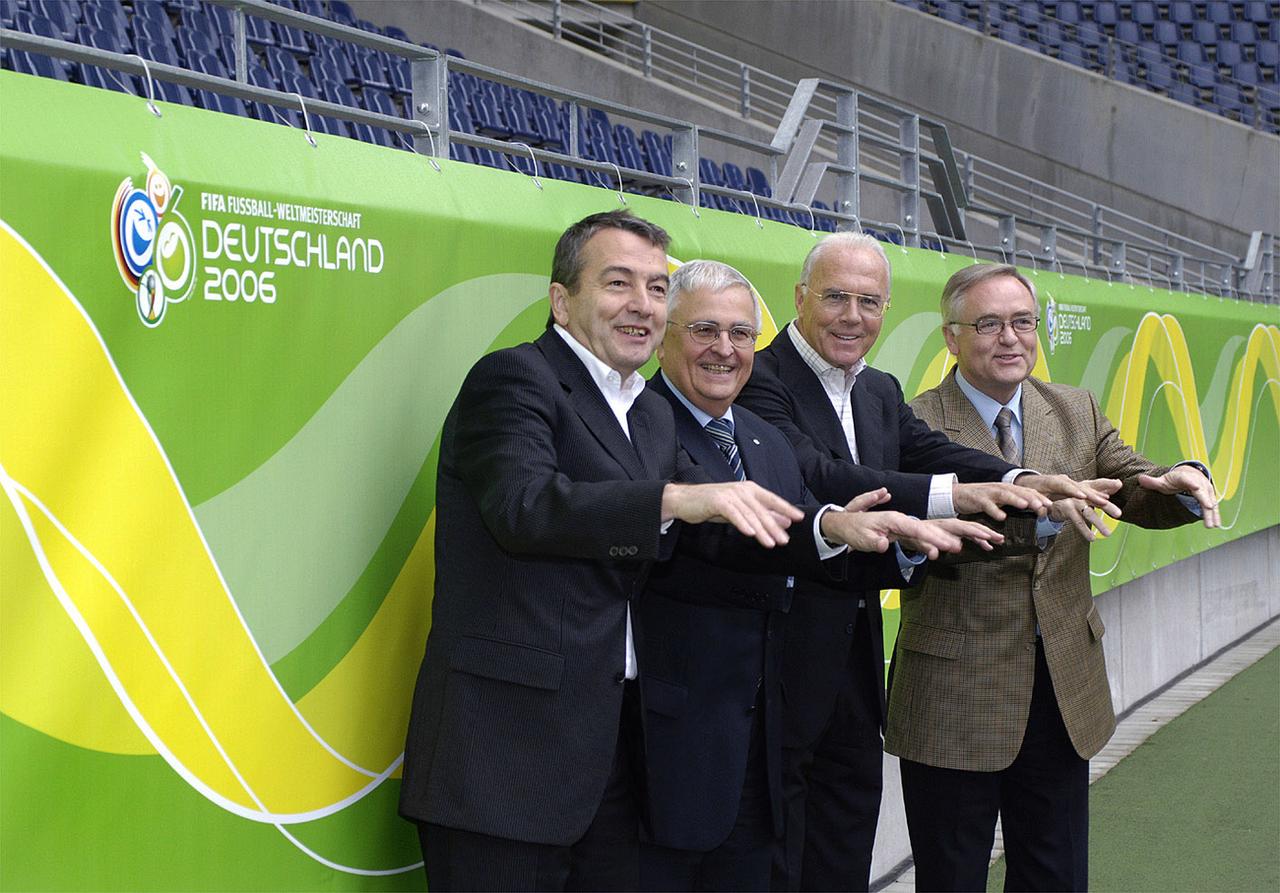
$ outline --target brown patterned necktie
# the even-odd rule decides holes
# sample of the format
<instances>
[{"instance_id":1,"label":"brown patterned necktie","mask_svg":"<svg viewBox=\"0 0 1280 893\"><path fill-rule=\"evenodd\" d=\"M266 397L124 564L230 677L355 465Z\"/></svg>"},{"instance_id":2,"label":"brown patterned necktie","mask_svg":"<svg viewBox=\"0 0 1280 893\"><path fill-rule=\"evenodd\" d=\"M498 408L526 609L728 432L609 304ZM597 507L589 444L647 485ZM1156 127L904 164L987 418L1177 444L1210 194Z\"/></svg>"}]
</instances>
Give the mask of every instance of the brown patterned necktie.
<instances>
[{"instance_id":1,"label":"brown patterned necktie","mask_svg":"<svg viewBox=\"0 0 1280 893\"><path fill-rule=\"evenodd\" d=\"M1003 458L1009 463L1016 464L1020 461L1019 452L1011 428L1013 415L1009 407L1002 407L995 420L995 425L997 432L997 442Z\"/></svg>"}]
</instances>

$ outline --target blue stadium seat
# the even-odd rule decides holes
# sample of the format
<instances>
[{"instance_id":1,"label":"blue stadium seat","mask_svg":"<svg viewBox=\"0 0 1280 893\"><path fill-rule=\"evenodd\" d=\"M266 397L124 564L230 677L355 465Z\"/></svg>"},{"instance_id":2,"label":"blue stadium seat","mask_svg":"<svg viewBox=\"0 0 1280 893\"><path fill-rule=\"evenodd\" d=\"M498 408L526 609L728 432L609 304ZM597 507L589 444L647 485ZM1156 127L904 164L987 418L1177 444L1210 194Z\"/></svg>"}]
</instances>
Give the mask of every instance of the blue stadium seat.
<instances>
[{"instance_id":1,"label":"blue stadium seat","mask_svg":"<svg viewBox=\"0 0 1280 893\"><path fill-rule=\"evenodd\" d=\"M1256 25L1264 25L1274 20L1268 8L1268 3L1264 0L1250 0L1245 3L1243 19Z\"/></svg>"},{"instance_id":2,"label":"blue stadium seat","mask_svg":"<svg viewBox=\"0 0 1280 893\"><path fill-rule=\"evenodd\" d=\"M1216 25L1207 21L1200 20L1193 23L1191 29L1191 39L1199 43L1203 46L1207 48L1216 44L1219 36L1218 29Z\"/></svg>"},{"instance_id":3,"label":"blue stadium seat","mask_svg":"<svg viewBox=\"0 0 1280 893\"><path fill-rule=\"evenodd\" d=\"M1231 75L1235 80L1250 87L1256 87L1262 83L1259 67L1256 62L1244 61L1235 64L1232 68Z\"/></svg>"},{"instance_id":4,"label":"blue stadium seat","mask_svg":"<svg viewBox=\"0 0 1280 893\"><path fill-rule=\"evenodd\" d=\"M304 100L319 99L317 92L311 81L303 76L286 72L280 76L281 88L284 92L300 94ZM348 125L344 120L314 114L308 111L308 119L313 130L337 136L350 137ZM304 123L301 112L284 108L275 108L276 112L296 128L303 129Z\"/></svg>"},{"instance_id":5,"label":"blue stadium seat","mask_svg":"<svg viewBox=\"0 0 1280 893\"><path fill-rule=\"evenodd\" d=\"M1166 62L1158 60L1151 60L1146 63L1146 82L1153 89L1159 92L1166 93L1170 91L1175 82L1175 78L1172 66Z\"/></svg>"},{"instance_id":6,"label":"blue stadium seat","mask_svg":"<svg viewBox=\"0 0 1280 893\"><path fill-rule=\"evenodd\" d=\"M1099 0L1094 7L1094 22L1099 25L1108 28L1115 26L1119 23L1120 19L1117 4L1112 0Z\"/></svg>"},{"instance_id":7,"label":"blue stadium seat","mask_svg":"<svg viewBox=\"0 0 1280 893\"><path fill-rule=\"evenodd\" d=\"M132 20L135 26L140 19L153 23L164 30L171 37L175 36L173 23L165 6L157 2L142 2L134 5Z\"/></svg>"},{"instance_id":8,"label":"blue stadium seat","mask_svg":"<svg viewBox=\"0 0 1280 893\"><path fill-rule=\"evenodd\" d=\"M1095 24L1088 22L1083 22L1077 28L1077 40L1083 47L1095 49L1105 44L1107 40L1105 33Z\"/></svg>"},{"instance_id":9,"label":"blue stadium seat","mask_svg":"<svg viewBox=\"0 0 1280 893\"><path fill-rule=\"evenodd\" d=\"M1180 31L1175 23L1165 20L1160 20L1155 23L1152 33L1154 40L1167 47L1172 47L1177 45L1181 39Z\"/></svg>"},{"instance_id":10,"label":"blue stadium seat","mask_svg":"<svg viewBox=\"0 0 1280 893\"><path fill-rule=\"evenodd\" d=\"M182 67L175 47L169 41L153 41L139 35L135 40L135 51L147 60L177 67Z\"/></svg>"},{"instance_id":11,"label":"blue stadium seat","mask_svg":"<svg viewBox=\"0 0 1280 893\"><path fill-rule=\"evenodd\" d=\"M16 28L16 17L19 9L16 0L0 0L0 27L11 29Z\"/></svg>"},{"instance_id":12,"label":"blue stadium seat","mask_svg":"<svg viewBox=\"0 0 1280 893\"><path fill-rule=\"evenodd\" d=\"M276 42L273 23L258 16L245 14L245 25L246 41L260 46L273 46Z\"/></svg>"},{"instance_id":13,"label":"blue stadium seat","mask_svg":"<svg viewBox=\"0 0 1280 893\"><path fill-rule=\"evenodd\" d=\"M1246 45L1253 45L1257 43L1258 39L1258 29L1256 24L1250 21L1237 21L1232 24L1231 31L1231 39L1236 42Z\"/></svg>"},{"instance_id":14,"label":"blue stadium seat","mask_svg":"<svg viewBox=\"0 0 1280 893\"><path fill-rule=\"evenodd\" d=\"M1187 70L1189 83L1198 90L1212 91L1218 81L1216 69L1211 64L1203 63L1189 64Z\"/></svg>"},{"instance_id":15,"label":"blue stadium seat","mask_svg":"<svg viewBox=\"0 0 1280 893\"><path fill-rule=\"evenodd\" d=\"M128 41L127 37L123 40L118 32L96 28L89 24L81 24L77 28L74 38L75 42L106 51L118 53L132 53L132 47Z\"/></svg>"},{"instance_id":16,"label":"blue stadium seat","mask_svg":"<svg viewBox=\"0 0 1280 893\"><path fill-rule=\"evenodd\" d=\"M122 44L127 42L129 33L128 16L123 12L123 8L119 3L102 0L98 3L93 0L86 0L82 10L82 19L85 24L93 28L115 34Z\"/></svg>"},{"instance_id":17,"label":"blue stadium seat","mask_svg":"<svg viewBox=\"0 0 1280 893\"><path fill-rule=\"evenodd\" d=\"M348 86L343 83L327 82L317 86L321 98L330 102L355 108L362 107ZM353 137L365 142L376 143L377 139L373 133L373 128L366 124L347 121L346 125Z\"/></svg>"},{"instance_id":18,"label":"blue stadium seat","mask_svg":"<svg viewBox=\"0 0 1280 893\"><path fill-rule=\"evenodd\" d=\"M1133 85L1140 83L1133 65L1122 56L1118 56L1113 63L1111 77L1115 80L1121 83Z\"/></svg>"},{"instance_id":19,"label":"blue stadium seat","mask_svg":"<svg viewBox=\"0 0 1280 893\"><path fill-rule=\"evenodd\" d=\"M1190 64L1198 64L1205 61L1205 56L1204 47L1200 44L1193 41L1183 41L1178 44L1177 51L1177 59L1182 62Z\"/></svg>"},{"instance_id":20,"label":"blue stadium seat","mask_svg":"<svg viewBox=\"0 0 1280 893\"><path fill-rule=\"evenodd\" d=\"M1021 46L1033 46L1024 37L1022 28L1017 22L1011 21L1005 21L1000 23L997 29L997 36L1003 40Z\"/></svg>"},{"instance_id":21,"label":"blue stadium seat","mask_svg":"<svg viewBox=\"0 0 1280 893\"><path fill-rule=\"evenodd\" d=\"M352 27L357 27L357 19L349 4L341 0L329 0L329 12L328 17L334 21Z\"/></svg>"},{"instance_id":22,"label":"blue stadium seat","mask_svg":"<svg viewBox=\"0 0 1280 893\"><path fill-rule=\"evenodd\" d=\"M1217 25L1230 24L1233 20L1231 3L1226 0L1210 0L1205 9L1205 16L1206 20Z\"/></svg>"},{"instance_id":23,"label":"blue stadium seat","mask_svg":"<svg viewBox=\"0 0 1280 893\"><path fill-rule=\"evenodd\" d=\"M1236 42L1227 40L1223 40L1217 44L1215 60L1219 67L1227 67L1234 66L1243 61L1244 57L1241 46Z\"/></svg>"},{"instance_id":24,"label":"blue stadium seat","mask_svg":"<svg viewBox=\"0 0 1280 893\"><path fill-rule=\"evenodd\" d=\"M27 10L19 9L15 16L15 23L17 30L55 40L63 39L55 24L51 20ZM66 80L72 71L71 64L63 60L35 53L25 53L27 69L20 68L14 61L15 70L39 74L46 77L55 76L45 73L49 67L57 70L57 79Z\"/></svg>"},{"instance_id":25,"label":"blue stadium seat","mask_svg":"<svg viewBox=\"0 0 1280 893\"><path fill-rule=\"evenodd\" d=\"M1063 40L1061 27L1056 21L1046 20L1041 23L1037 29L1037 41L1046 48L1051 49L1058 49L1062 44Z\"/></svg>"},{"instance_id":26,"label":"blue stadium seat","mask_svg":"<svg viewBox=\"0 0 1280 893\"><path fill-rule=\"evenodd\" d=\"M319 48L316 55L312 57L311 63L313 74L316 70L317 63L321 67L325 79L348 84L355 84L358 80L354 67L346 54L335 46L326 45Z\"/></svg>"},{"instance_id":27,"label":"blue stadium seat","mask_svg":"<svg viewBox=\"0 0 1280 893\"><path fill-rule=\"evenodd\" d=\"M52 23L59 39L70 41L75 41L76 27L80 19L80 12L79 5L65 0L28 0L28 7L33 15L43 17Z\"/></svg>"},{"instance_id":28,"label":"blue stadium seat","mask_svg":"<svg viewBox=\"0 0 1280 893\"><path fill-rule=\"evenodd\" d=\"M1136 0L1129 13L1132 20L1142 26L1149 28L1153 27L1158 18L1155 3L1151 0Z\"/></svg>"},{"instance_id":29,"label":"blue stadium seat","mask_svg":"<svg viewBox=\"0 0 1280 893\"><path fill-rule=\"evenodd\" d=\"M135 46L145 41L152 44L162 44L176 48L176 32L167 19L163 20L169 29L155 21L135 14L130 23Z\"/></svg>"},{"instance_id":30,"label":"blue stadium seat","mask_svg":"<svg viewBox=\"0 0 1280 893\"><path fill-rule=\"evenodd\" d=\"M1190 26L1197 18L1193 4L1187 0L1174 0L1169 7L1169 20L1177 25Z\"/></svg>"},{"instance_id":31,"label":"blue stadium seat","mask_svg":"<svg viewBox=\"0 0 1280 893\"><path fill-rule=\"evenodd\" d=\"M190 28L183 28L179 30L178 41L178 46L180 57L188 61L189 66L192 58L197 55L220 55L219 51L221 48L214 37L208 33Z\"/></svg>"},{"instance_id":32,"label":"blue stadium seat","mask_svg":"<svg viewBox=\"0 0 1280 893\"><path fill-rule=\"evenodd\" d=\"M386 71L392 90L403 95L412 94L412 85L411 64L408 59L400 56L384 54L384 60L386 64Z\"/></svg>"},{"instance_id":33,"label":"blue stadium seat","mask_svg":"<svg viewBox=\"0 0 1280 893\"><path fill-rule=\"evenodd\" d=\"M1193 106L1198 105L1196 92L1189 83L1182 81L1175 81L1171 86L1168 95L1174 99Z\"/></svg>"},{"instance_id":34,"label":"blue stadium seat","mask_svg":"<svg viewBox=\"0 0 1280 893\"><path fill-rule=\"evenodd\" d=\"M646 161L646 169L653 173L665 176L672 176L672 162L670 148L664 142L661 136L654 131L645 129L641 135L641 143Z\"/></svg>"},{"instance_id":35,"label":"blue stadium seat","mask_svg":"<svg viewBox=\"0 0 1280 893\"><path fill-rule=\"evenodd\" d=\"M1261 41L1256 45L1255 54L1255 58L1259 65L1264 68L1276 68L1280 63L1280 44L1273 40Z\"/></svg>"},{"instance_id":36,"label":"blue stadium seat","mask_svg":"<svg viewBox=\"0 0 1280 893\"><path fill-rule=\"evenodd\" d=\"M311 54L311 47L307 38L306 32L299 28L278 23L274 23L276 35L276 45L292 53L303 56Z\"/></svg>"},{"instance_id":37,"label":"blue stadium seat","mask_svg":"<svg viewBox=\"0 0 1280 893\"><path fill-rule=\"evenodd\" d=\"M360 48L356 61L355 69L358 82L363 86L372 87L376 89L385 90L391 88L382 56L379 52L366 48Z\"/></svg>"},{"instance_id":38,"label":"blue stadium seat","mask_svg":"<svg viewBox=\"0 0 1280 893\"><path fill-rule=\"evenodd\" d=\"M393 117L404 117L403 111L387 92L371 88L367 88L362 91L362 96L367 110ZM384 147L404 149L408 148L407 136L403 141L399 135L383 128L370 128L376 142Z\"/></svg>"},{"instance_id":39,"label":"blue stadium seat","mask_svg":"<svg viewBox=\"0 0 1280 893\"><path fill-rule=\"evenodd\" d=\"M1241 101L1240 92L1233 84L1217 83L1213 89L1213 103L1219 110L1241 118L1243 105Z\"/></svg>"},{"instance_id":40,"label":"blue stadium seat","mask_svg":"<svg viewBox=\"0 0 1280 893\"><path fill-rule=\"evenodd\" d=\"M1115 34L1115 38L1120 41L1127 43L1137 45L1142 39L1142 32L1140 26L1135 22L1127 20L1123 20L1116 23Z\"/></svg>"},{"instance_id":41,"label":"blue stadium seat","mask_svg":"<svg viewBox=\"0 0 1280 893\"><path fill-rule=\"evenodd\" d=\"M192 106L193 102L190 90L184 86L161 80L155 79L153 83L156 99L171 103ZM145 95L145 91L140 91L140 95Z\"/></svg>"},{"instance_id":42,"label":"blue stadium seat","mask_svg":"<svg viewBox=\"0 0 1280 893\"><path fill-rule=\"evenodd\" d=\"M1055 16L1060 22L1073 25L1079 23L1081 19L1079 5L1073 0L1062 0L1057 4Z\"/></svg>"},{"instance_id":43,"label":"blue stadium seat","mask_svg":"<svg viewBox=\"0 0 1280 893\"><path fill-rule=\"evenodd\" d=\"M206 109L243 116L248 114L245 104L240 99L206 90L196 90L195 95L200 106ZM216 55L198 54L187 59L188 68L216 77L229 78L230 76L223 62Z\"/></svg>"},{"instance_id":44,"label":"blue stadium seat","mask_svg":"<svg viewBox=\"0 0 1280 893\"><path fill-rule=\"evenodd\" d=\"M278 79L285 72L301 75L303 71L296 57L291 53L280 47L266 47L263 54L266 62L266 67L272 71Z\"/></svg>"}]
</instances>

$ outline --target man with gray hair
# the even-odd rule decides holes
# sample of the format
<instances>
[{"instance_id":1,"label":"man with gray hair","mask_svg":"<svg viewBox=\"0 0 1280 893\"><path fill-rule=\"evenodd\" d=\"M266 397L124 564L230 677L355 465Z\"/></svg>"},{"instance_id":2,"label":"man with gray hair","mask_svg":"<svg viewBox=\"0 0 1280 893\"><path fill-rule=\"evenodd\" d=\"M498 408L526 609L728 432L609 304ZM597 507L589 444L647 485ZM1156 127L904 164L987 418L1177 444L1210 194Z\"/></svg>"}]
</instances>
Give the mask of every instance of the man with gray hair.
<instances>
[{"instance_id":1,"label":"man with gray hair","mask_svg":"<svg viewBox=\"0 0 1280 893\"><path fill-rule=\"evenodd\" d=\"M749 281L727 264L699 259L681 266L670 278L666 333L657 350L662 370L648 386L670 404L680 445L696 468L712 482L751 480L803 508L805 514L787 545L764 550L734 532L684 528L674 558L653 567L637 610L637 649L643 698L649 839L641 851L640 889L765 891L770 888L773 851L782 829L780 648L795 575L811 577L831 586L900 586L917 576L912 560L898 550L882 555L892 539L930 554L959 548L963 536L988 549L1001 538L984 525L960 521L920 521L892 511L863 512L889 498L883 489L858 496L845 507L813 505L789 442L751 411L732 405L752 366L762 311ZM846 545L870 555L849 554Z\"/></svg>"},{"instance_id":2,"label":"man with gray hair","mask_svg":"<svg viewBox=\"0 0 1280 893\"><path fill-rule=\"evenodd\" d=\"M1086 890L1088 878L1088 760L1108 741L1115 724L1102 646L1103 626L1092 598L1087 547L1096 534L1109 535L1109 528L1084 500L1055 501L1049 518L1069 523L1048 552L938 568L919 590L904 594L890 693L885 749L901 758L902 786L919 890L985 890L997 815L1001 815L1007 864L1006 890ZM1202 517L1207 528L1220 525L1216 497L1205 467L1194 462L1161 468L1123 443L1089 391L1030 377L1038 352L1039 307L1033 284L1012 265L970 265L949 278L941 295L942 332L957 367L938 385L911 403L920 420L975 449L1047 470L1066 469L1083 478L1113 477L1120 487L1112 498L1127 520L1145 527L1172 527Z\"/></svg>"},{"instance_id":3,"label":"man with gray hair","mask_svg":"<svg viewBox=\"0 0 1280 893\"><path fill-rule=\"evenodd\" d=\"M918 420L907 406L896 378L867 366L865 356L878 337L890 300L890 263L876 239L860 233L837 233L820 242L807 256L794 294L797 316L760 355L739 401L782 430L797 454L807 486L818 500L840 503L859 493L885 485L893 496L887 506L924 519L983 512L1001 521L1006 507L1043 513L1053 498L1069 496L1105 504L1106 494L1059 475L1034 475L995 456L956 444ZM775 867L775 889L867 890L882 787L881 731L884 719L884 661L879 596L875 587L867 587L859 600L817 584L797 583L797 594L814 585L814 597L794 599L783 663L783 684L788 693L783 761L787 819L785 854Z\"/></svg>"}]
</instances>

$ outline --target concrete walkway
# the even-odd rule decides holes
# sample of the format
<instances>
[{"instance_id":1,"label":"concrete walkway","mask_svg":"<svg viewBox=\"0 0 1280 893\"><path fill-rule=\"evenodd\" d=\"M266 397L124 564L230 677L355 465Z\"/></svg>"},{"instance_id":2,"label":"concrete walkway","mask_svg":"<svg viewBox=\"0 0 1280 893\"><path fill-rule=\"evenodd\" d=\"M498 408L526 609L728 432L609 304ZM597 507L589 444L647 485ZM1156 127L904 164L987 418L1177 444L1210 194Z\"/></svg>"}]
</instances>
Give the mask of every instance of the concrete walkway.
<instances>
[{"instance_id":1,"label":"concrete walkway","mask_svg":"<svg viewBox=\"0 0 1280 893\"><path fill-rule=\"evenodd\" d=\"M1090 784L1094 783L1161 728L1212 693L1240 672L1280 646L1280 618L1277 618L1187 675L1120 720L1115 733L1107 746L1090 761ZM908 866L895 878L879 889L886 893L910 893L915 890L914 867ZM991 859L993 863L1003 854L1002 830L998 822Z\"/></svg>"}]
</instances>

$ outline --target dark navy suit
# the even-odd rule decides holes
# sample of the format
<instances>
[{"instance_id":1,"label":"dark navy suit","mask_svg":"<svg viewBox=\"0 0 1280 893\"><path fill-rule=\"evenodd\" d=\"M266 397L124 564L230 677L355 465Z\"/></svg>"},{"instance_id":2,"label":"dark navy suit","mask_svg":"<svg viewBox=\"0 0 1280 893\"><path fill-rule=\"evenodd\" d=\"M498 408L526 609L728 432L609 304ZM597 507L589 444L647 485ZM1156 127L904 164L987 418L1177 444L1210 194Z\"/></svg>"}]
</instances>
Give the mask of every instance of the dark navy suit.
<instances>
[{"instance_id":1,"label":"dark navy suit","mask_svg":"<svg viewBox=\"0 0 1280 893\"><path fill-rule=\"evenodd\" d=\"M842 555L821 562L813 537L814 506L789 443L779 431L745 408L734 406L735 436L746 477L807 510L804 520L791 526L789 545L767 551L723 525L684 526L674 558L653 567L637 613L637 642L645 715L647 791L652 846L642 849L641 878L644 889L768 889L774 842L783 831L781 784L782 726L781 648L793 592L790 575L814 577L839 587L850 573L859 575L859 587L879 584L866 574L902 582L895 555ZM648 387L671 402L680 446L709 481L730 481L734 478L724 454L659 374Z\"/></svg>"}]
</instances>

